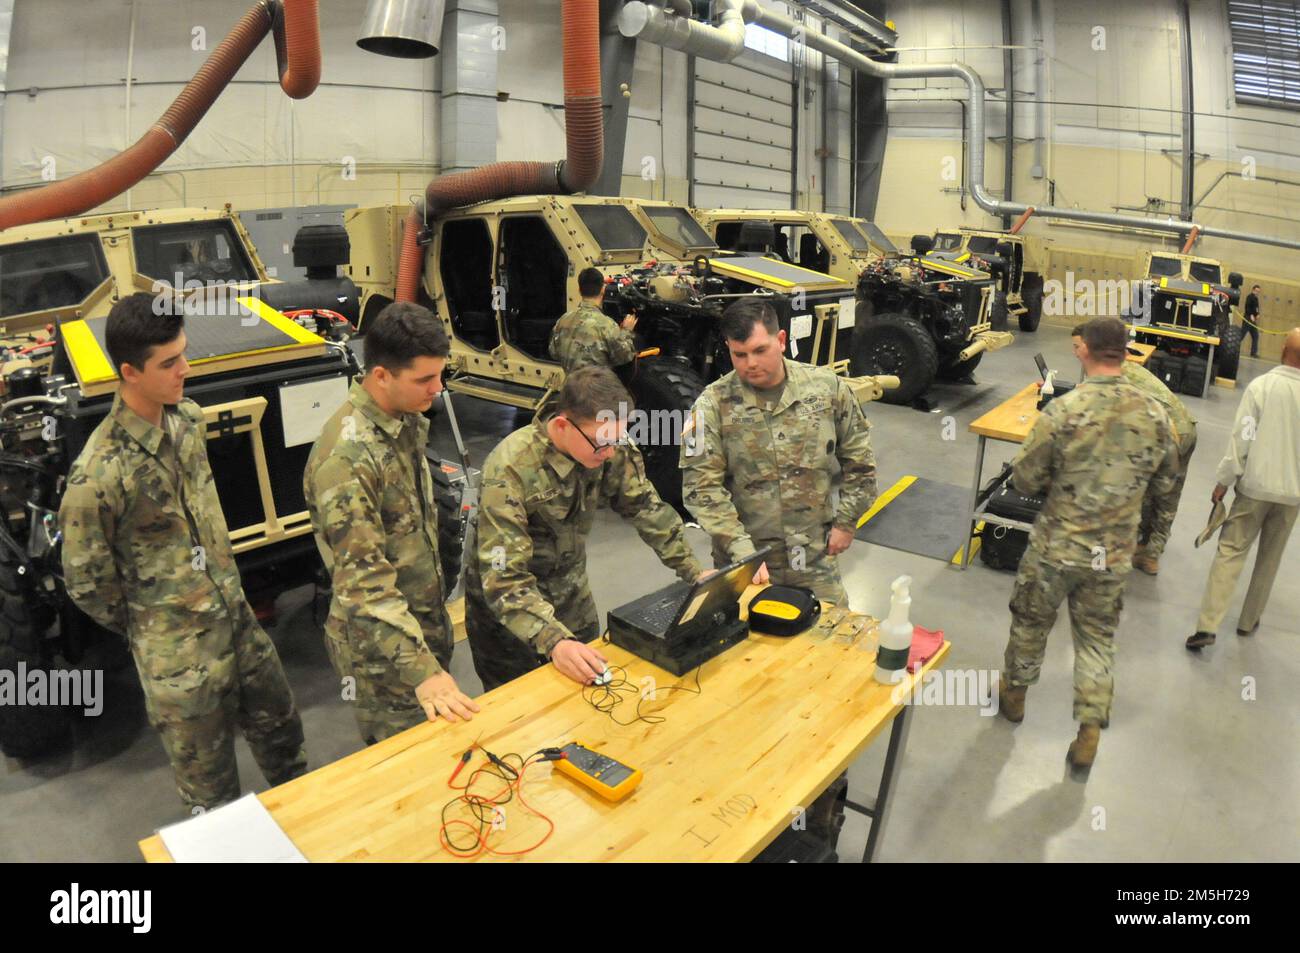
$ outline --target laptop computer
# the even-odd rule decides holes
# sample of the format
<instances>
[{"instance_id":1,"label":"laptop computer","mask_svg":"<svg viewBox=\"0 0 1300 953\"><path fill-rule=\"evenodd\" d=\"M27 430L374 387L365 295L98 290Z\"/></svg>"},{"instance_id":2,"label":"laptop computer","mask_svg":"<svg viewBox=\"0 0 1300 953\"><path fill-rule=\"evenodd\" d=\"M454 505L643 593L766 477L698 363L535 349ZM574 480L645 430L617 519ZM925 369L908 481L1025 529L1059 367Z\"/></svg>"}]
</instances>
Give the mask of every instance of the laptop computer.
<instances>
[{"instance_id":1,"label":"laptop computer","mask_svg":"<svg viewBox=\"0 0 1300 953\"><path fill-rule=\"evenodd\" d=\"M708 578L691 584L678 582L610 611L608 618L611 635L615 624L636 629L645 635L670 642L689 634L691 630L708 624L719 611L725 612L732 605L738 606L740 596L751 583L754 575L771 548L765 547L745 559L723 568Z\"/></svg>"},{"instance_id":2,"label":"laptop computer","mask_svg":"<svg viewBox=\"0 0 1300 953\"><path fill-rule=\"evenodd\" d=\"M725 567L706 579L691 584L678 582L610 611L607 620L610 641L679 675L746 637L749 628L739 617L739 599L770 550L766 546L745 559Z\"/></svg>"}]
</instances>

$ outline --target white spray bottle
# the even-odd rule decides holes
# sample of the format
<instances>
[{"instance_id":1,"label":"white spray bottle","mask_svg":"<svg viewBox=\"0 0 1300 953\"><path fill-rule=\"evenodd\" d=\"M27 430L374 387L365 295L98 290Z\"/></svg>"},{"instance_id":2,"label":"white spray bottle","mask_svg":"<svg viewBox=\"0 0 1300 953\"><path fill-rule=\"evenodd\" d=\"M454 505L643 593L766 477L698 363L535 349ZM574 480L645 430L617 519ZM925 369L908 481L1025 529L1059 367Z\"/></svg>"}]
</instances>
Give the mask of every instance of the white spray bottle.
<instances>
[{"instance_id":1,"label":"white spray bottle","mask_svg":"<svg viewBox=\"0 0 1300 953\"><path fill-rule=\"evenodd\" d=\"M913 634L913 626L909 619L911 577L903 574L891 584L892 594L890 612L885 622L880 626L878 650L875 671L875 679L882 684L895 684L905 676Z\"/></svg>"}]
</instances>

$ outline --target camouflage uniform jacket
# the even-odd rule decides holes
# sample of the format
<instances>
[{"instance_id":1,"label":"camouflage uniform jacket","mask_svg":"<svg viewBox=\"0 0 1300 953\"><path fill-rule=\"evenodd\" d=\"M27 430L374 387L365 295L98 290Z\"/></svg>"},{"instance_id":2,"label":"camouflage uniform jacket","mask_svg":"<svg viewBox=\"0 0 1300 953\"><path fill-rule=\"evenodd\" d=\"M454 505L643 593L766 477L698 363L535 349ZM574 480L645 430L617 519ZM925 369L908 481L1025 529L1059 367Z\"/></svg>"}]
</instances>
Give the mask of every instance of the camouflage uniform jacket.
<instances>
[{"instance_id":1,"label":"camouflage uniform jacket","mask_svg":"<svg viewBox=\"0 0 1300 953\"><path fill-rule=\"evenodd\" d=\"M436 509L425 451L430 423L420 413L394 417L382 410L358 380L353 382L347 400L325 425L310 454L304 476L304 490L318 548L332 576L333 594L325 630L338 653L330 657L352 660L353 674L413 688L442 669L425 639L450 650L452 633L445 607L437 540Z\"/></svg>"},{"instance_id":2,"label":"camouflage uniform jacket","mask_svg":"<svg viewBox=\"0 0 1300 953\"><path fill-rule=\"evenodd\" d=\"M1180 466L1169 416L1161 404L1119 376L1091 376L1069 392L1047 404L1013 463L1013 483L1021 493L1047 496L1030 535L1029 548L1049 564L1090 568L1096 559L1104 558L1107 570L1128 573L1135 548L1143 498L1148 489L1161 498L1170 495Z\"/></svg>"},{"instance_id":3,"label":"camouflage uniform jacket","mask_svg":"<svg viewBox=\"0 0 1300 953\"><path fill-rule=\"evenodd\" d=\"M170 713L183 698L185 710L210 712L220 694L236 680L232 625L250 619L227 528L206 452L206 428L201 407L190 399L164 409L164 427L155 426L130 409L118 395L108 416L97 426L70 471L58 518L63 537L62 559L67 593L98 624L128 637L150 690L150 709Z\"/></svg>"},{"instance_id":4,"label":"camouflage uniform jacket","mask_svg":"<svg viewBox=\"0 0 1300 953\"><path fill-rule=\"evenodd\" d=\"M506 437L490 454L484 464L481 501L478 516L478 552L467 568L467 599L482 602L508 631L545 657L560 640L574 637L568 625L556 617L555 603L586 604L593 624L597 621L588 590L586 544L598 506L604 501L619 515L631 521L644 542L684 581L693 581L703 570L685 539L684 526L674 510L661 500L646 476L641 453L633 444L622 446L601 466L589 470L554 446L547 432L547 421L538 421Z\"/></svg>"},{"instance_id":5,"label":"camouflage uniform jacket","mask_svg":"<svg viewBox=\"0 0 1300 953\"><path fill-rule=\"evenodd\" d=\"M1182 400L1146 368L1126 360L1123 365L1123 376L1127 381L1158 401L1167 411L1174 432L1173 436L1181 451L1185 452L1187 447L1194 444L1196 435L1196 421Z\"/></svg>"},{"instance_id":6,"label":"camouflage uniform jacket","mask_svg":"<svg viewBox=\"0 0 1300 953\"><path fill-rule=\"evenodd\" d=\"M877 498L876 467L870 444L870 425L849 386L830 371L785 359L786 383L778 403L768 411L753 389L733 371L708 386L698 400L683 441L680 464L683 469L684 503L732 561L744 558L763 546L824 548L826 531L831 525L853 532L858 520ZM838 509L832 503L832 459L840 463L842 479Z\"/></svg>"},{"instance_id":7,"label":"camouflage uniform jacket","mask_svg":"<svg viewBox=\"0 0 1300 953\"><path fill-rule=\"evenodd\" d=\"M634 335L621 327L598 308L584 301L575 309L562 316L553 328L549 346L552 357L560 362L566 374L585 366L600 366L614 368L629 362L637 355Z\"/></svg>"}]
</instances>

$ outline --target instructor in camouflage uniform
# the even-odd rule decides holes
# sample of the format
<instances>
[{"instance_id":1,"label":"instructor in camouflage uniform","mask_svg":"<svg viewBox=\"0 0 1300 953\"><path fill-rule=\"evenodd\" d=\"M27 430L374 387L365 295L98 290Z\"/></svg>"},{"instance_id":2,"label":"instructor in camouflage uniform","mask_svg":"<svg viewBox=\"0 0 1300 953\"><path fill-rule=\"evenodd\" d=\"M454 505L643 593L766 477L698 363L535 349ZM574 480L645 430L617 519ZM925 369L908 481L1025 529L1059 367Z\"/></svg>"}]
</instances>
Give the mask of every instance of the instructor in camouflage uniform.
<instances>
[{"instance_id":1,"label":"instructor in camouflage uniform","mask_svg":"<svg viewBox=\"0 0 1300 953\"><path fill-rule=\"evenodd\" d=\"M279 785L306 770L302 726L277 653L246 601L206 452L206 428L202 408L181 396L188 368L182 316L154 313L154 296L141 292L116 303L106 320L106 348L122 379L111 412L96 428L70 472L58 518L64 537L62 560L68 594L80 608L104 627L127 637L141 681L151 724L160 732L182 798L189 807L214 808L241 795L234 748L234 732L241 729L268 783Z\"/></svg>"},{"instance_id":2,"label":"instructor in camouflage uniform","mask_svg":"<svg viewBox=\"0 0 1300 953\"><path fill-rule=\"evenodd\" d=\"M345 687L345 699L355 701L355 713L363 739L370 745L428 720L468 720L478 709L449 674L454 635L444 604L447 588L440 570L436 509L425 451L430 423L423 415L442 388L441 379L450 345L442 323L427 309L412 303L389 304L369 323L364 340L365 378L352 384L347 400L325 425L309 456L304 478L304 490L318 548L332 576L332 598L325 630L327 652Z\"/></svg>"},{"instance_id":3,"label":"instructor in camouflage uniform","mask_svg":"<svg viewBox=\"0 0 1300 953\"><path fill-rule=\"evenodd\" d=\"M611 370L589 366L568 375L559 394L556 416L535 422L505 438L488 456L483 469L483 491L478 516L478 554L468 562L466 582L466 626L476 669L487 691L551 661L561 673L585 685L604 670L607 660L588 643L600 633L594 601L588 585L586 543L597 508L604 503L633 524L641 537L683 582L707 575L686 542L683 524L674 510L660 499L646 476L640 451L625 438L631 399Z\"/></svg>"},{"instance_id":4,"label":"instructor in camouflage uniform","mask_svg":"<svg viewBox=\"0 0 1300 953\"><path fill-rule=\"evenodd\" d=\"M830 371L784 359L787 337L770 305L756 298L732 303L724 313L722 328L735 370L707 387L697 402L680 451L685 504L714 541L714 561L718 567L746 558L764 545L773 549L754 581L806 586L827 602L848 605L836 558L851 545L858 520L876 499L876 465L870 445L870 426L849 386ZM838 507L832 501L832 465L838 462L842 475Z\"/></svg>"},{"instance_id":5,"label":"instructor in camouflage uniform","mask_svg":"<svg viewBox=\"0 0 1300 953\"><path fill-rule=\"evenodd\" d=\"M1083 326L1080 356L1087 376L1079 386L1047 404L1013 463L1013 485L1025 495L1046 495L1021 562L1010 605L1012 621L1000 689L1001 713L1013 723L1023 720L1026 688L1038 681L1047 639L1062 601L1068 599L1075 653L1073 714L1080 727L1067 756L1080 769L1094 762L1101 727L1109 721L1113 689L1114 633L1122 607L1122 595L1134 551L1144 495L1153 493L1164 520L1178 472L1178 452L1167 412L1158 401L1127 381L1122 373L1128 334L1123 322L1110 317L1094 319Z\"/></svg>"},{"instance_id":6,"label":"instructor in camouflage uniform","mask_svg":"<svg viewBox=\"0 0 1300 953\"><path fill-rule=\"evenodd\" d=\"M1124 379L1157 400L1168 413L1179 455L1179 471L1168 500L1158 500L1151 489L1144 495L1138 535L1138 550L1131 559L1133 567L1149 575L1156 575L1159 570L1159 560L1167 544L1197 440L1196 421L1180 398L1146 368L1126 359L1122 371ZM1076 358L1081 356L1083 324L1072 330L1072 341Z\"/></svg>"},{"instance_id":7,"label":"instructor in camouflage uniform","mask_svg":"<svg viewBox=\"0 0 1300 953\"><path fill-rule=\"evenodd\" d=\"M632 361L638 351L633 334L637 321L635 314L629 314L618 325L602 311L606 285L603 274L595 268L586 268L579 274L578 283L582 300L578 307L562 316L553 328L549 346L552 357L560 362L566 374L587 366L615 368Z\"/></svg>"}]
</instances>

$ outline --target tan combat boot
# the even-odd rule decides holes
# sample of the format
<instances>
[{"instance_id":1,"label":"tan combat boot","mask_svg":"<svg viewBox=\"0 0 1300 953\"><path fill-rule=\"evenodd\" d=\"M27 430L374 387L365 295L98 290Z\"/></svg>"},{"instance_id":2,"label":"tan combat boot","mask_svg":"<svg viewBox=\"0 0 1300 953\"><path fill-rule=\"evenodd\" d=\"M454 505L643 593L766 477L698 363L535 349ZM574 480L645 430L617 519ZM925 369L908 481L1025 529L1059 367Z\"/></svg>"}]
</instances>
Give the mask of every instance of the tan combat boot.
<instances>
[{"instance_id":1,"label":"tan combat boot","mask_svg":"<svg viewBox=\"0 0 1300 953\"><path fill-rule=\"evenodd\" d=\"M1154 576L1158 574L1159 568L1159 564L1158 559L1144 554L1138 554L1133 557L1132 562L1133 567L1146 574Z\"/></svg>"},{"instance_id":2,"label":"tan combat boot","mask_svg":"<svg viewBox=\"0 0 1300 953\"><path fill-rule=\"evenodd\" d=\"M1023 722L1027 686L1009 686L1004 682L999 685L999 711L1009 722L1018 723Z\"/></svg>"},{"instance_id":3,"label":"tan combat boot","mask_svg":"<svg viewBox=\"0 0 1300 953\"><path fill-rule=\"evenodd\" d=\"M1100 725L1096 723L1080 723L1076 739L1070 744L1067 757L1071 764L1077 768L1086 768L1091 767L1095 759L1100 735Z\"/></svg>"}]
</instances>

